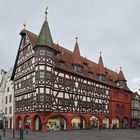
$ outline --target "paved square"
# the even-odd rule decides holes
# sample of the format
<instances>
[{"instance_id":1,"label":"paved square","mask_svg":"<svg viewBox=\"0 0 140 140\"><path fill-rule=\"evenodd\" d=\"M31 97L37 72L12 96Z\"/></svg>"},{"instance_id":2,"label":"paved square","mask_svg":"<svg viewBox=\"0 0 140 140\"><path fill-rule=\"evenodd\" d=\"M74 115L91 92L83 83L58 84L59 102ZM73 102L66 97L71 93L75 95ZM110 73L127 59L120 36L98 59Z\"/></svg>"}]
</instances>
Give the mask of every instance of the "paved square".
<instances>
[{"instance_id":1,"label":"paved square","mask_svg":"<svg viewBox=\"0 0 140 140\"><path fill-rule=\"evenodd\" d=\"M79 130L67 131L49 132L33 132L29 135L24 135L24 140L140 140L140 131L138 131L135 129L122 129L114 130L108 129L110 130L103 130L101 131L93 129L91 130ZM4 139L2 130L0 130L0 135L2 136L2 140L13 140L12 135L12 131L10 130L6 130L6 136ZM19 138L19 131L16 131L16 136L15 140Z\"/></svg>"}]
</instances>

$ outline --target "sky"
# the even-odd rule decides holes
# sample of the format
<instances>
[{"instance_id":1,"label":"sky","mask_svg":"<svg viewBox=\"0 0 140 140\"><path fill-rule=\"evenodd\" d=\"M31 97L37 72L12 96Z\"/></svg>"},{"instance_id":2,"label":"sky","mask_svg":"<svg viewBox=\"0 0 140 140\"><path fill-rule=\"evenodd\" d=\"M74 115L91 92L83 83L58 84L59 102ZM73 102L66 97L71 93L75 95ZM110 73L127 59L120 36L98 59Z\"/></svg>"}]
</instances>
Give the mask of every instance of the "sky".
<instances>
[{"instance_id":1,"label":"sky","mask_svg":"<svg viewBox=\"0 0 140 140\"><path fill-rule=\"evenodd\" d=\"M26 29L34 33L39 34L41 28L45 18L44 13L46 7L48 7L48 20L52 36L54 42L59 42L60 45L68 49L73 51L74 46L75 42L75 38L77 35L79 39L78 39L80 50L81 55L86 57L94 62L98 63L99 56L101 50L104 63L106 67L118 72L119 72L121 66L125 76L127 80L128 86L132 91L138 91L140 83L140 20L140 0L23 0L1 0L0 9L0 69L4 69L8 70L9 68L14 66L15 60L21 37L19 34L23 28L23 24L26 23Z\"/></svg>"}]
</instances>

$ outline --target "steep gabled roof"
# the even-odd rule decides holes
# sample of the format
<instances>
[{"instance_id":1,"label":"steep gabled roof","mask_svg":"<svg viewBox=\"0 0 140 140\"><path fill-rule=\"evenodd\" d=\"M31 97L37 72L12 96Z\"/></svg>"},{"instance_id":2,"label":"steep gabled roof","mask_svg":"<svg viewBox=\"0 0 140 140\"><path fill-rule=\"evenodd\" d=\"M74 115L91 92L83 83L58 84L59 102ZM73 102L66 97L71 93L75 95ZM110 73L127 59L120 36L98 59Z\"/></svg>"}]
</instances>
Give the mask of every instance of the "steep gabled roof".
<instances>
[{"instance_id":1,"label":"steep gabled roof","mask_svg":"<svg viewBox=\"0 0 140 140\"><path fill-rule=\"evenodd\" d=\"M20 32L21 37L23 35L27 35L29 39L31 42L32 46L35 46L36 44L36 40L37 42L38 35L34 34L34 33L24 29Z\"/></svg>"},{"instance_id":2,"label":"steep gabled roof","mask_svg":"<svg viewBox=\"0 0 140 140\"><path fill-rule=\"evenodd\" d=\"M27 35L29 40L33 47L34 46L35 46L38 36L35 34L27 30L23 29L20 33L20 34L22 37L23 38L26 34ZM19 55L21 43L22 41L22 39L21 40L19 46L17 55L16 56L16 60L14 65L13 72L11 78L12 81L14 78L15 73L16 69L16 67Z\"/></svg>"},{"instance_id":3,"label":"steep gabled roof","mask_svg":"<svg viewBox=\"0 0 140 140\"><path fill-rule=\"evenodd\" d=\"M75 59L79 61L75 63L82 64L85 62L85 57L82 57L80 54L79 47L78 43L75 43L75 47L73 52L59 45L54 45L54 50L55 48L58 52L62 53L60 54L58 59L63 59L61 60L65 59L66 60L65 63L66 63L65 70L70 70L71 68L71 64L73 64L73 54L78 54L78 58L77 56L74 56L74 58L77 58ZM95 75L99 73L98 70L99 72L99 64L103 66L104 67L102 57L99 58L99 62L100 63L98 63L98 64L86 58L86 62L88 65L88 71L90 66L90 71L94 73L94 76L93 77L95 77ZM110 77L111 74L112 83L113 81L115 84L115 82L118 78L119 77L125 77L123 76L118 76L117 72L114 71L110 69L106 68L106 70L105 72L105 67L103 71L102 70L101 68L100 73L102 72L104 73L106 72L107 74L107 78L109 81ZM31 40L32 45L35 45L35 43L37 40L38 36L35 34L27 30L22 30L22 33L26 33L24 34L28 35L30 42ZM86 72L85 74L84 72L83 76L87 76ZM13 70L13 74L14 76L14 72ZM120 78L118 79L122 79L124 78ZM121 73L120 75L122 75Z\"/></svg>"}]
</instances>

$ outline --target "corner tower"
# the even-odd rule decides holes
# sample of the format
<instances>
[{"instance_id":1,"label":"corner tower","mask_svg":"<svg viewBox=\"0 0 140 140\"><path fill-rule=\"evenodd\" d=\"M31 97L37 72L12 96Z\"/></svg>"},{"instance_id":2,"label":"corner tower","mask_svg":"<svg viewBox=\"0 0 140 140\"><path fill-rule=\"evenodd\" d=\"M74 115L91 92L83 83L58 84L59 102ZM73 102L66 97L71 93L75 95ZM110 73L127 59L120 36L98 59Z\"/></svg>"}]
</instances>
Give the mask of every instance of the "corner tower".
<instances>
[{"instance_id":1,"label":"corner tower","mask_svg":"<svg viewBox=\"0 0 140 140\"><path fill-rule=\"evenodd\" d=\"M37 107L38 105L37 111L42 112L47 111L51 111L51 109L52 97L51 99L53 81L54 69L54 63L53 59L54 57L57 53L55 49L54 50L54 45L49 27L47 19L47 9L46 7L45 15L45 19L40 32L35 46L34 45L35 57L35 80L37 99Z\"/></svg>"}]
</instances>

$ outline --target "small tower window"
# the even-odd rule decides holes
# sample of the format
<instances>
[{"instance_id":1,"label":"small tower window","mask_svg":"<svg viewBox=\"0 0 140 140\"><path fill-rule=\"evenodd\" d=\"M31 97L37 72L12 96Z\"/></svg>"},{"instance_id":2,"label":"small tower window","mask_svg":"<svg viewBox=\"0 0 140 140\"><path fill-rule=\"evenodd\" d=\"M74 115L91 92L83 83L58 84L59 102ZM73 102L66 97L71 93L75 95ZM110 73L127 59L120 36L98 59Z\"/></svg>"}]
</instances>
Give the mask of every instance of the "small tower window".
<instances>
[{"instance_id":1,"label":"small tower window","mask_svg":"<svg viewBox=\"0 0 140 140\"><path fill-rule=\"evenodd\" d=\"M39 50L39 55L41 56L45 56L45 50Z\"/></svg>"},{"instance_id":2,"label":"small tower window","mask_svg":"<svg viewBox=\"0 0 140 140\"><path fill-rule=\"evenodd\" d=\"M45 77L45 72L43 71L42 70L39 74L39 78L44 79Z\"/></svg>"},{"instance_id":3,"label":"small tower window","mask_svg":"<svg viewBox=\"0 0 140 140\"><path fill-rule=\"evenodd\" d=\"M52 57L53 55L53 53L52 52L47 50L47 55L48 57Z\"/></svg>"}]
</instances>

